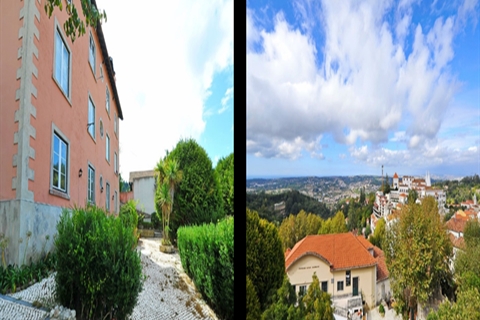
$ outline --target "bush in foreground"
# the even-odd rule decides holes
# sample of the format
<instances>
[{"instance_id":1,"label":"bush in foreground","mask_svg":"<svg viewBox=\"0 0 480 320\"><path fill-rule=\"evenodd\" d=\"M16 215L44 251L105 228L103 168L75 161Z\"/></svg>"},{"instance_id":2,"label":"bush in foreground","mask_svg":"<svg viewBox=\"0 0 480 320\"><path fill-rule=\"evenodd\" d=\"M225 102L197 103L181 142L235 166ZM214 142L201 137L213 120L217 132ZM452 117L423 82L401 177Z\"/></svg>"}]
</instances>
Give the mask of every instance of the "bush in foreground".
<instances>
[{"instance_id":1,"label":"bush in foreground","mask_svg":"<svg viewBox=\"0 0 480 320\"><path fill-rule=\"evenodd\" d=\"M70 212L64 209L57 227L58 234L55 243L57 257L56 296L59 302L65 307L76 310L78 319L125 319L133 310L136 304L138 295L143 285L142 269L140 257L140 253L136 251L136 242L133 223L128 224L121 218L113 216L108 216L104 210L94 206L90 206L86 208L75 208Z\"/></svg>"},{"instance_id":2,"label":"bush in foreground","mask_svg":"<svg viewBox=\"0 0 480 320\"><path fill-rule=\"evenodd\" d=\"M202 294L206 301L216 313L219 317L227 320L234 319L234 312L233 308L234 300L234 236L233 238L234 220L233 216L220 220L217 224L210 223L199 226L180 227L178 230L178 247L179 253L184 270L193 280L197 288Z\"/></svg>"}]
</instances>

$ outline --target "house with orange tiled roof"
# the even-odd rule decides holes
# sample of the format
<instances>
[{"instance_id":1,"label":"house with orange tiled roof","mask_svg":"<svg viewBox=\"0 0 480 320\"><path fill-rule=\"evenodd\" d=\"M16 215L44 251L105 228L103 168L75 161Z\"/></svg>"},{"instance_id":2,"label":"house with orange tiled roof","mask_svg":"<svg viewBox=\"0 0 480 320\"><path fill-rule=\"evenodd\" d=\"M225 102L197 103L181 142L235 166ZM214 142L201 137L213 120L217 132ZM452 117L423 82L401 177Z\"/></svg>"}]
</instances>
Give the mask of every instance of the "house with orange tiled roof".
<instances>
[{"instance_id":1,"label":"house with orange tiled roof","mask_svg":"<svg viewBox=\"0 0 480 320\"><path fill-rule=\"evenodd\" d=\"M383 253L362 236L357 236L350 232L338 234L314 235L308 236L299 241L285 256L285 268L290 281L298 294L307 291L312 279L314 271L319 279L321 289L330 294L337 311L352 312L356 310L363 310L362 298L370 308L374 306L387 296L390 286Z\"/></svg>"}]
</instances>

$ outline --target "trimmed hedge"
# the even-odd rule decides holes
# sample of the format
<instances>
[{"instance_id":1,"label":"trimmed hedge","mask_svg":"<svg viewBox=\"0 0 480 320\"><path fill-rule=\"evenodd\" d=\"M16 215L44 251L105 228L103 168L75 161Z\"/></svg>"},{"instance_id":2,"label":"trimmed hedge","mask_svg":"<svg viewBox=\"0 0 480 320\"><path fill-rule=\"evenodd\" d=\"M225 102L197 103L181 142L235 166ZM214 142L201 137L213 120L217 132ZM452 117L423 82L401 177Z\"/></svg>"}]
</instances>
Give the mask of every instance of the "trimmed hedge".
<instances>
[{"instance_id":1,"label":"trimmed hedge","mask_svg":"<svg viewBox=\"0 0 480 320\"><path fill-rule=\"evenodd\" d=\"M70 212L64 209L57 227L58 232L55 242L57 260L56 269L56 296L59 302L65 307L76 310L77 319L125 319L132 313L143 285L142 267L139 253L136 249L136 239L134 235L134 221L109 215L102 209L95 206L89 206L85 208L75 208Z\"/></svg>"},{"instance_id":2,"label":"trimmed hedge","mask_svg":"<svg viewBox=\"0 0 480 320\"><path fill-rule=\"evenodd\" d=\"M211 223L198 226L179 227L178 232L178 248L183 268L187 274L194 282L197 288L211 308L213 309L220 318L228 320L234 319L234 234L234 217L229 217L221 220L216 224Z\"/></svg>"}]
</instances>

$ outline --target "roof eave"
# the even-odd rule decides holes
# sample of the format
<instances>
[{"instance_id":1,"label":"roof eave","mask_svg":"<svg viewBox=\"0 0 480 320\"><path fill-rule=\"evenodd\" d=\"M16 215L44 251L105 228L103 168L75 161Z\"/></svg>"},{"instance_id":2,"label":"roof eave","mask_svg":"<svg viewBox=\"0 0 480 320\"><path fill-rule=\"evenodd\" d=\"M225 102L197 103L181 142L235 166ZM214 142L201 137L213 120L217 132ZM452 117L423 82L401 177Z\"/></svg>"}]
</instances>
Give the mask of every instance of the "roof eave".
<instances>
[{"instance_id":1,"label":"roof eave","mask_svg":"<svg viewBox=\"0 0 480 320\"><path fill-rule=\"evenodd\" d=\"M123 120L123 114L119 98L115 81L114 74L110 60L110 56L109 56L103 32L100 21L97 24L96 30L100 43L103 58L103 62L107 69L109 79L113 92L115 103L120 119ZM92 0L92 4L98 9L97 5L95 0Z\"/></svg>"}]
</instances>

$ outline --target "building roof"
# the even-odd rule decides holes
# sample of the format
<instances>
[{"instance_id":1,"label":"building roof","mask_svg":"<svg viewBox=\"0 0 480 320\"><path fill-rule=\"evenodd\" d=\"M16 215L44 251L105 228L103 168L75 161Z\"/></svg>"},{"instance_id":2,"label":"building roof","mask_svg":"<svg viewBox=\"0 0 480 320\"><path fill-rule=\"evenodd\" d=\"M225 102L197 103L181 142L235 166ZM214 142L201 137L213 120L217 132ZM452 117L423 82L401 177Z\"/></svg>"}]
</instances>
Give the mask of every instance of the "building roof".
<instances>
[{"instance_id":1,"label":"building roof","mask_svg":"<svg viewBox=\"0 0 480 320\"><path fill-rule=\"evenodd\" d=\"M351 232L347 233L320 235L308 235L297 243L286 257L285 262L286 269L288 270L290 266L303 257L307 255L313 255L323 260L329 265L331 269L349 269L373 266L377 263L375 259L365 247L374 247L362 236L356 236Z\"/></svg>"},{"instance_id":2,"label":"building roof","mask_svg":"<svg viewBox=\"0 0 480 320\"><path fill-rule=\"evenodd\" d=\"M377 282L385 279L389 277L389 272L387 268L386 263L385 257L383 251L379 248L375 246L373 247L374 253L374 255L377 262Z\"/></svg>"},{"instance_id":3,"label":"building roof","mask_svg":"<svg viewBox=\"0 0 480 320\"><path fill-rule=\"evenodd\" d=\"M466 224L466 220L462 219L458 219L454 216L448 221L446 225L448 230L454 231L457 232L464 232L465 224Z\"/></svg>"},{"instance_id":4,"label":"building roof","mask_svg":"<svg viewBox=\"0 0 480 320\"><path fill-rule=\"evenodd\" d=\"M142 171L130 172L129 181L132 182L133 182L133 180L142 178L153 177L156 175L154 170L148 170L146 171Z\"/></svg>"},{"instance_id":5,"label":"building roof","mask_svg":"<svg viewBox=\"0 0 480 320\"><path fill-rule=\"evenodd\" d=\"M117 106L118 115L121 120L123 120L123 114L120 103L117 90L115 79L115 73L113 67L113 62L111 58L108 53L104 36L100 21L97 24L96 30L100 43L101 50L103 58L103 63L106 67L110 83L113 90L113 97L115 101L115 105ZM96 2L96 0L92 0L92 4L98 9Z\"/></svg>"},{"instance_id":6,"label":"building roof","mask_svg":"<svg viewBox=\"0 0 480 320\"><path fill-rule=\"evenodd\" d=\"M458 238L454 236L454 235L450 233L449 236L450 240L455 248L460 249L465 249L465 244L464 237L458 237Z\"/></svg>"},{"instance_id":7,"label":"building roof","mask_svg":"<svg viewBox=\"0 0 480 320\"><path fill-rule=\"evenodd\" d=\"M395 173L393 177L394 178L398 178L398 176L396 172Z\"/></svg>"}]
</instances>

